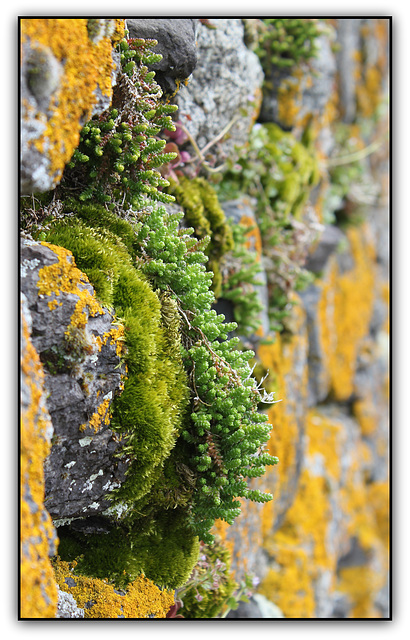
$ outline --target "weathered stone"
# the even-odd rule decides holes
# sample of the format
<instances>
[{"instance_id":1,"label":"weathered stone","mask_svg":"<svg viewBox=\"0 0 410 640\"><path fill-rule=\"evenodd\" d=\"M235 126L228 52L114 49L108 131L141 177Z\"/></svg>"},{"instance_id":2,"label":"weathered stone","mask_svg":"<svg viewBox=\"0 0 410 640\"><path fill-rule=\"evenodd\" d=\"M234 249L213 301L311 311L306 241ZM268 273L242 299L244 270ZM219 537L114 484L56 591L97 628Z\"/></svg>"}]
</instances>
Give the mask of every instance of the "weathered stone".
<instances>
[{"instance_id":1,"label":"weathered stone","mask_svg":"<svg viewBox=\"0 0 410 640\"><path fill-rule=\"evenodd\" d=\"M85 276L73 265L71 254L65 251L61 254L58 248L24 240L21 249L21 288L27 297L32 319L32 341L44 366L48 408L54 429L53 446L45 463L46 487L46 506L54 519L85 517L101 513L111 504L104 496L121 483L125 476L126 464L115 456L120 446L109 426L109 409L114 395L121 390L124 370L118 353L118 326L113 324L113 317L107 310L100 307L95 299L92 288ZM44 288L48 276L51 280L49 295ZM79 311L84 315L79 325L75 319ZM53 270L47 276L47 268Z\"/></svg>"},{"instance_id":2,"label":"weathered stone","mask_svg":"<svg viewBox=\"0 0 410 640\"><path fill-rule=\"evenodd\" d=\"M187 86L182 86L175 99L179 107L178 117L196 141L201 150L225 131L225 136L215 145L209 148L209 152L217 163L227 157L234 155L235 147L242 147L247 142L250 130L259 109L263 72L257 56L244 45L244 28L241 19L212 19L212 24L216 29L211 29L199 23L197 44L198 48L198 63Z\"/></svg>"},{"instance_id":3,"label":"weathered stone","mask_svg":"<svg viewBox=\"0 0 410 640\"><path fill-rule=\"evenodd\" d=\"M336 57L339 87L338 91L343 119L347 124L353 122L356 115L356 92L358 69L358 62L356 54L360 47L360 31L362 20L357 18L339 18L337 24L337 40L339 45L339 49Z\"/></svg>"},{"instance_id":4,"label":"weathered stone","mask_svg":"<svg viewBox=\"0 0 410 640\"><path fill-rule=\"evenodd\" d=\"M196 41L198 26L198 19L180 19L176 18L168 19L162 18L154 19L140 18L126 18L130 38L156 39L158 42L153 51L162 55L162 60L149 68L156 71L155 79L161 87L166 95L173 95L178 90L180 83L189 77L197 65L197 52Z\"/></svg>"}]
</instances>

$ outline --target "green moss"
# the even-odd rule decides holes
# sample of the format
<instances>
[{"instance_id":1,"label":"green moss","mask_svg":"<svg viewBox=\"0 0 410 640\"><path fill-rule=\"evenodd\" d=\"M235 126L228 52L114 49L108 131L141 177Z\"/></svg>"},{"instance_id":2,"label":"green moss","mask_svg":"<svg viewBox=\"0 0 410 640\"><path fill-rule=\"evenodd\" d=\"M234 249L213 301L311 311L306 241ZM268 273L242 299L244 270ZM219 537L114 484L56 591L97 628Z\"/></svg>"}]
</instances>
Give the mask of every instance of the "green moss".
<instances>
[{"instance_id":1,"label":"green moss","mask_svg":"<svg viewBox=\"0 0 410 640\"><path fill-rule=\"evenodd\" d=\"M220 263L223 256L234 248L234 242L231 228L219 203L217 194L212 186L202 177L191 179L181 176L178 183L172 182L169 191L175 197L178 204L183 208L185 220L189 226L193 227L196 237L200 239L207 237L211 239L205 251L208 259L207 267L213 274L212 288L217 298L221 293L222 278L220 270Z\"/></svg>"},{"instance_id":2,"label":"green moss","mask_svg":"<svg viewBox=\"0 0 410 640\"><path fill-rule=\"evenodd\" d=\"M107 534L84 534L74 531L68 527L61 527L58 531L60 541L59 554L62 560L69 561L77 560L76 570L79 574L112 580L119 587L126 585L142 573L160 587L178 587L186 582L198 558L199 548L198 538L190 532L186 511L181 509L164 510L155 521L151 519L147 522L144 518L134 518L133 522L113 529Z\"/></svg>"}]
</instances>

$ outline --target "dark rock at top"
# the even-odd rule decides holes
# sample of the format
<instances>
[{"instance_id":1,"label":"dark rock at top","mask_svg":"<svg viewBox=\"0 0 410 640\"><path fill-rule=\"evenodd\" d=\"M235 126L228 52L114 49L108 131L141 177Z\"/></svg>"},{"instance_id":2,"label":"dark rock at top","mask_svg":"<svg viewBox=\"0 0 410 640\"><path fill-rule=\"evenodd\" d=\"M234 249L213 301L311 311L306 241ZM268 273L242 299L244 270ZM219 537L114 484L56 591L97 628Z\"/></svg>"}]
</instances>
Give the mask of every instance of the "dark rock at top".
<instances>
[{"instance_id":1,"label":"dark rock at top","mask_svg":"<svg viewBox=\"0 0 410 640\"><path fill-rule=\"evenodd\" d=\"M197 58L196 37L197 33L198 19L135 19L126 19L130 38L152 38L158 40L158 44L153 51L163 56L161 61L151 66L151 69L156 71L156 80L166 95L174 95L179 86L179 82L187 79L197 65Z\"/></svg>"}]
</instances>

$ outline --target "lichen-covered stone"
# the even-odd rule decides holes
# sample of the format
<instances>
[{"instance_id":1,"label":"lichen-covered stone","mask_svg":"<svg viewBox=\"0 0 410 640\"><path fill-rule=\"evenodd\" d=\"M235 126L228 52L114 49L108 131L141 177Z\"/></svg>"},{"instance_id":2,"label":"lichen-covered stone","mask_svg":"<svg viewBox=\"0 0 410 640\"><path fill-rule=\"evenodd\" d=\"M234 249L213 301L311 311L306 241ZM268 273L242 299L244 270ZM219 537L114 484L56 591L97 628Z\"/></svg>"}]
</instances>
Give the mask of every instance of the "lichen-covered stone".
<instances>
[{"instance_id":1,"label":"lichen-covered stone","mask_svg":"<svg viewBox=\"0 0 410 640\"><path fill-rule=\"evenodd\" d=\"M43 367L31 339L32 327L31 318L26 297L22 294L21 317L21 419L20 444L21 485L20 520L21 542L21 582L20 587L21 603L20 616L24 619L54 617L57 605L57 590L49 557L55 553L58 541L52 521L44 506L45 485L43 463L50 450L50 441L53 431L49 413L46 406Z\"/></svg>"},{"instance_id":2,"label":"lichen-covered stone","mask_svg":"<svg viewBox=\"0 0 410 640\"><path fill-rule=\"evenodd\" d=\"M203 24L199 24L197 41L198 51L198 63L187 86L182 86L175 99L179 109L179 118L202 149L227 128L226 135L218 144L209 150L217 159L217 163L227 156L232 156L236 146L243 147L247 141L250 129L259 110L263 72L257 56L244 45L244 28L241 19L216 19L210 21L215 28L211 29Z\"/></svg>"},{"instance_id":3,"label":"lichen-covered stone","mask_svg":"<svg viewBox=\"0 0 410 640\"><path fill-rule=\"evenodd\" d=\"M126 463L115 458L115 454L121 445L109 427L109 409L114 395L121 390L124 368L121 364L122 336L122 325L113 324L113 316L97 302L86 276L77 269L69 252L61 248L25 240L21 248L21 288L27 298L32 318L32 339L44 367L47 408L50 414L54 431L52 448L45 464L47 509L55 519L79 517L99 514L111 504L103 497L112 489L119 486L125 475Z\"/></svg>"},{"instance_id":4,"label":"lichen-covered stone","mask_svg":"<svg viewBox=\"0 0 410 640\"><path fill-rule=\"evenodd\" d=\"M112 86L115 82L118 60L113 54L113 45L122 36L124 29L123 20L111 19L101 19L100 31L103 37L95 38L90 37L89 24L93 19L62 19L22 18L21 26L21 194L27 195L33 192L45 192L56 186L60 180L65 166L78 144L81 128L92 115L106 109L111 102Z\"/></svg>"}]
</instances>

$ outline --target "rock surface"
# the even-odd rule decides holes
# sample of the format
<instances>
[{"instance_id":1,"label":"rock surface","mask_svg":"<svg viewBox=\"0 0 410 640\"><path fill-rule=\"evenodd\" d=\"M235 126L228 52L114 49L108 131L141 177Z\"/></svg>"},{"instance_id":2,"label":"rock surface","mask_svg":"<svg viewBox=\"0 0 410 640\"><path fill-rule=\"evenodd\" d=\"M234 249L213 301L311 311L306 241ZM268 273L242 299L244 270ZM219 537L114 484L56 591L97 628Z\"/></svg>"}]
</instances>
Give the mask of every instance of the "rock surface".
<instances>
[{"instance_id":1,"label":"rock surface","mask_svg":"<svg viewBox=\"0 0 410 640\"><path fill-rule=\"evenodd\" d=\"M250 129L256 116L260 100L263 72L257 56L244 45L244 28L241 19L218 19L211 20L214 30L199 23L197 42L198 50L198 63L187 86L182 86L175 99L179 108L178 117L196 141L201 150L225 131L226 135L215 145L208 150L214 156L212 161L218 164L226 158L235 156L235 147L243 147L247 141Z\"/></svg>"},{"instance_id":2,"label":"rock surface","mask_svg":"<svg viewBox=\"0 0 410 640\"><path fill-rule=\"evenodd\" d=\"M130 38L157 39L158 44L153 51L162 55L162 60L149 68L156 72L155 79L161 87L165 95L173 95L178 90L180 83L187 79L195 69L198 58L198 53L196 45L196 40L198 28L198 19L181 19L177 18L167 19L163 18L155 19L147 19L127 18L126 22Z\"/></svg>"}]
</instances>

